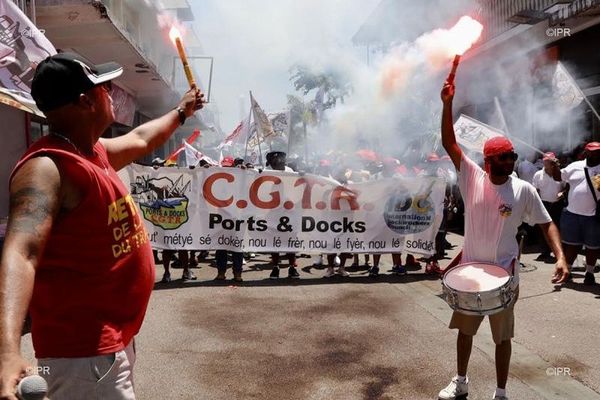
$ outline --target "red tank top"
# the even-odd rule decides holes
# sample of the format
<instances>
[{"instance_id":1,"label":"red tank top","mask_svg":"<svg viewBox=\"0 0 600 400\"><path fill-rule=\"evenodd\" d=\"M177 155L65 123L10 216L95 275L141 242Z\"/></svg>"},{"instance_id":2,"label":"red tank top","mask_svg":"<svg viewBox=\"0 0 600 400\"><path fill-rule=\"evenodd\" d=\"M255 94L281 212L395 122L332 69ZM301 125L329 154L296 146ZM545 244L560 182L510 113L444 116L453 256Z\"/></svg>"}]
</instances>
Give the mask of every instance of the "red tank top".
<instances>
[{"instance_id":1,"label":"red tank top","mask_svg":"<svg viewBox=\"0 0 600 400\"><path fill-rule=\"evenodd\" d=\"M129 193L108 161L106 150L98 141L94 147L94 157L84 157L76 152L71 144L50 134L33 144L15 167L13 174L28 160L37 156L48 156L56 162L62 174L81 190L83 200L74 210L60 212L55 221L35 275L35 282L30 308L32 323L32 339L37 358L60 357L86 357L110 353L123 349L140 329L154 284L155 270L151 249L143 222Z\"/></svg>"}]
</instances>

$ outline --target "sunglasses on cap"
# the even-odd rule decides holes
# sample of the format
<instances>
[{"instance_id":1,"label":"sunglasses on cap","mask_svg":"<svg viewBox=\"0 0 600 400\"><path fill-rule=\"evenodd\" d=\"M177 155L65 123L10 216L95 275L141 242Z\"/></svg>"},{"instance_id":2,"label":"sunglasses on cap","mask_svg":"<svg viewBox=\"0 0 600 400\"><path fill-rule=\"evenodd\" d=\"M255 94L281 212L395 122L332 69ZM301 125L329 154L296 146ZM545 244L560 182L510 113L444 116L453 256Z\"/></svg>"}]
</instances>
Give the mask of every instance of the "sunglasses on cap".
<instances>
[{"instance_id":1,"label":"sunglasses on cap","mask_svg":"<svg viewBox=\"0 0 600 400\"><path fill-rule=\"evenodd\" d=\"M500 161L508 161L506 160L516 161L518 158L518 154L514 152L506 152L493 156L495 157Z\"/></svg>"}]
</instances>

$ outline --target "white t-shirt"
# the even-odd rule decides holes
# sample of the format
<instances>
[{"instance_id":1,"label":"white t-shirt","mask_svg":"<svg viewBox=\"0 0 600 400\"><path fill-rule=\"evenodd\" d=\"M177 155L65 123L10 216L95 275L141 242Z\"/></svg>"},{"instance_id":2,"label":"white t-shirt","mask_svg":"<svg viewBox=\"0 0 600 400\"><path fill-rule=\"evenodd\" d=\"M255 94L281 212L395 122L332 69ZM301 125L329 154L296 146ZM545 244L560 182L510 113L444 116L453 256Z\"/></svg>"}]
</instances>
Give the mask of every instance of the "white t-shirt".
<instances>
[{"instance_id":1,"label":"white t-shirt","mask_svg":"<svg viewBox=\"0 0 600 400\"><path fill-rule=\"evenodd\" d=\"M570 185L567 210L575 214L587 216L593 216L595 213L595 205L593 197L585 176L584 168L587 165L586 160L572 162L571 164L561 170L561 179ZM600 179L600 177L593 178L600 174L600 165L594 167L588 168L589 174L593 183L595 179ZM600 193L596 187L596 196L600 200Z\"/></svg>"},{"instance_id":2,"label":"white t-shirt","mask_svg":"<svg viewBox=\"0 0 600 400\"><path fill-rule=\"evenodd\" d=\"M532 183L535 188L539 190L540 198L541 196L542 201L554 203L554 202L558 201L558 195L564 188L566 184L563 181L559 182L555 180L552 176L547 174L546 171L542 169L534 174Z\"/></svg>"},{"instance_id":3,"label":"white t-shirt","mask_svg":"<svg viewBox=\"0 0 600 400\"><path fill-rule=\"evenodd\" d=\"M487 262L499 265L511 272L513 261L518 257L519 249L516 236L519 225L525 221L534 224L549 223L551 219L534 187L530 184L520 179L509 176L508 180L502 185L495 185L489 179L487 173L471 160L463 154L459 173L459 185L465 206L465 232L462 262ZM515 266L515 283L518 283L518 266Z\"/></svg>"},{"instance_id":4,"label":"white t-shirt","mask_svg":"<svg viewBox=\"0 0 600 400\"><path fill-rule=\"evenodd\" d=\"M518 166L517 169L517 173L519 178L526 181L527 182L531 183L534 175L538 170L538 169L534 164L527 160L523 160Z\"/></svg>"}]
</instances>

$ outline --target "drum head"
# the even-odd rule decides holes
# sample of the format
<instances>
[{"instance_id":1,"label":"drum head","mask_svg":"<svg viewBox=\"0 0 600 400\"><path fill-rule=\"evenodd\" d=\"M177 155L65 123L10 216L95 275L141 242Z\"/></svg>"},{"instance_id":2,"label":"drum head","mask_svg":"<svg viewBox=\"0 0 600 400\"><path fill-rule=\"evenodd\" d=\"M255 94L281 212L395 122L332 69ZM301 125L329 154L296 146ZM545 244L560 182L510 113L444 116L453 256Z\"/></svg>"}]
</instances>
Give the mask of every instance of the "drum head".
<instances>
[{"instance_id":1,"label":"drum head","mask_svg":"<svg viewBox=\"0 0 600 400\"><path fill-rule=\"evenodd\" d=\"M444 282L447 286L460 292L483 292L496 289L507 283L510 278L509 274L506 270L499 266L491 264L477 263L468 263L457 266L444 275Z\"/></svg>"}]
</instances>

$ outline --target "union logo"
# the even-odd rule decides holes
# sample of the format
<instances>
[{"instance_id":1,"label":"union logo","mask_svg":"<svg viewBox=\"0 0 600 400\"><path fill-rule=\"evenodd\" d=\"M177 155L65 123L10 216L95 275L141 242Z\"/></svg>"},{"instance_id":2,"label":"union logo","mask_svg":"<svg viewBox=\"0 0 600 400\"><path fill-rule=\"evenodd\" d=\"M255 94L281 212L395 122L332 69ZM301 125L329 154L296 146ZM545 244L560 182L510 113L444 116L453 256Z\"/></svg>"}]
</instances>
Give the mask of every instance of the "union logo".
<instances>
[{"instance_id":1,"label":"union logo","mask_svg":"<svg viewBox=\"0 0 600 400\"><path fill-rule=\"evenodd\" d=\"M141 209L144 219L165 230L173 230L178 228L189 220L188 211L189 198L184 194L190 191L191 181L183 182L183 175L181 175L174 181L168 177L154 178L149 178L141 176L136 177L136 182L131 184L131 193Z\"/></svg>"}]
</instances>

